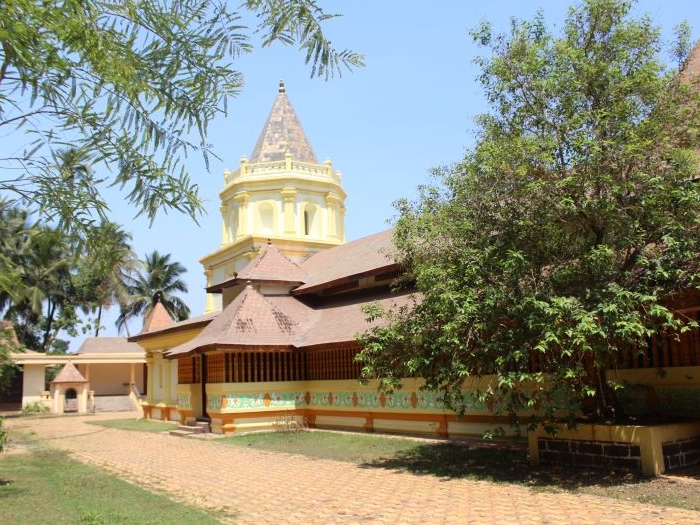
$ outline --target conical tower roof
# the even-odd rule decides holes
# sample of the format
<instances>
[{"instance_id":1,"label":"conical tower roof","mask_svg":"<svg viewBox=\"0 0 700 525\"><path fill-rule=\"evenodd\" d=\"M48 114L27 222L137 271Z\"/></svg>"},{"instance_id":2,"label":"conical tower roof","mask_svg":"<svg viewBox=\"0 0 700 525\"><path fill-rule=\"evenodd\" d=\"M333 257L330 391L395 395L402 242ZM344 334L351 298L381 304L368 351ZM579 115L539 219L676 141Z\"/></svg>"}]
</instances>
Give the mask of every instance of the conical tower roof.
<instances>
[{"instance_id":1,"label":"conical tower roof","mask_svg":"<svg viewBox=\"0 0 700 525\"><path fill-rule=\"evenodd\" d=\"M306 136L299 120L286 94L284 83L280 80L279 92L249 160L254 163L279 161L285 159L285 154L289 153L294 160L318 164L316 156Z\"/></svg>"}]
</instances>

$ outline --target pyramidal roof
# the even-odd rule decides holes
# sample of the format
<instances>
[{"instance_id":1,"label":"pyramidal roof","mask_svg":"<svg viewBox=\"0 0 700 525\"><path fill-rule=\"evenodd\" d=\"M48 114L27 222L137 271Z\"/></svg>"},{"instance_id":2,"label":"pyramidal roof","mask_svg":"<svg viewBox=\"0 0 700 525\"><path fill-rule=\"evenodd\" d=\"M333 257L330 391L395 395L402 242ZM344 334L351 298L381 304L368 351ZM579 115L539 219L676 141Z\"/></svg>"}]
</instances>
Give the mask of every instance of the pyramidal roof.
<instances>
[{"instance_id":1,"label":"pyramidal roof","mask_svg":"<svg viewBox=\"0 0 700 525\"><path fill-rule=\"evenodd\" d=\"M301 268L278 251L269 241L262 253L246 265L237 275L237 280L249 280L255 282L274 282L292 284L302 284L306 279L305 273Z\"/></svg>"},{"instance_id":2,"label":"pyramidal roof","mask_svg":"<svg viewBox=\"0 0 700 525\"><path fill-rule=\"evenodd\" d=\"M273 298L269 300L248 284L244 290L208 325L196 336L191 340L173 348L167 352L167 357L189 354L198 351L205 351L214 346L250 346L254 347L265 346L277 346L288 347L293 345L294 338L303 326L302 320L311 317L308 306L287 296Z\"/></svg>"},{"instance_id":3,"label":"pyramidal roof","mask_svg":"<svg viewBox=\"0 0 700 525\"><path fill-rule=\"evenodd\" d=\"M141 333L149 332L154 330L158 330L164 328L174 325L174 321L160 301L158 301L153 308L145 320Z\"/></svg>"},{"instance_id":4,"label":"pyramidal roof","mask_svg":"<svg viewBox=\"0 0 700 525\"><path fill-rule=\"evenodd\" d=\"M52 382L53 383L86 383L88 382L71 362L68 362L62 369Z\"/></svg>"},{"instance_id":5,"label":"pyramidal roof","mask_svg":"<svg viewBox=\"0 0 700 525\"><path fill-rule=\"evenodd\" d=\"M269 162L283 160L286 154L290 153L293 159L303 162L318 163L316 156L306 136L299 120L286 94L284 82L280 80L279 92L249 160L253 162Z\"/></svg>"}]
</instances>

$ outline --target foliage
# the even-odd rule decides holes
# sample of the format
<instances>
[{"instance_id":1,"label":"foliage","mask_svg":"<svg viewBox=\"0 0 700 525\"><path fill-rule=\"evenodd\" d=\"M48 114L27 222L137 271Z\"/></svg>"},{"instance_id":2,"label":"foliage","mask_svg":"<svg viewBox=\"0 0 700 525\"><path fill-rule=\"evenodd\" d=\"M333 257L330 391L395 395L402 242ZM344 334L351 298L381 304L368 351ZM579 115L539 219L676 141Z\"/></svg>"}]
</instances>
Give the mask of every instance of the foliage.
<instances>
[{"instance_id":1,"label":"foliage","mask_svg":"<svg viewBox=\"0 0 700 525\"><path fill-rule=\"evenodd\" d=\"M25 404L22 408L22 415L33 415L44 414L49 412L49 407L48 407L39 401L35 401Z\"/></svg>"},{"instance_id":2,"label":"foliage","mask_svg":"<svg viewBox=\"0 0 700 525\"><path fill-rule=\"evenodd\" d=\"M329 77L345 68L362 67L363 57L351 51L337 51L323 34L322 24L334 16L324 13L313 0L245 0L236 11L218 0L154 0L33 2L29 0L19 0L2 4L0 23L0 130L23 143L0 158L0 192L12 194L64 230L85 232L106 218L109 207L103 190L115 185L137 212L153 219L161 208L180 211L195 217L202 211L197 185L191 180L183 161L189 153L200 152L206 162L212 153L207 137L208 123L227 112L227 103L243 87L243 75L232 66L239 55L252 51L251 33L263 34L265 46L277 41L299 45L306 53L306 61L312 65L312 75ZM62 169L67 159L59 156L62 150L74 151L90 165L103 165L105 172ZM245 15L258 17L257 26L245 27Z\"/></svg>"},{"instance_id":3,"label":"foliage","mask_svg":"<svg viewBox=\"0 0 700 525\"><path fill-rule=\"evenodd\" d=\"M0 395L4 394L10 385L13 378L19 371L19 367L11 361L10 354L13 352L20 352L24 351L23 346L18 343L14 330L11 324L0 320Z\"/></svg>"},{"instance_id":4,"label":"foliage","mask_svg":"<svg viewBox=\"0 0 700 525\"><path fill-rule=\"evenodd\" d=\"M0 418L0 452L1 454L4 450L5 445L7 441L7 433L3 428L3 423L4 419L1 415Z\"/></svg>"},{"instance_id":5,"label":"foliage","mask_svg":"<svg viewBox=\"0 0 700 525\"><path fill-rule=\"evenodd\" d=\"M616 417L614 384L606 382L606 369L615 364L619 348L644 348L649 337L661 330L680 332L695 325L681 313L673 314L673 302L700 284L700 191L696 183L699 91L696 77L666 68L660 57L660 32L648 17L632 18L628 1L586 0L570 10L560 36L551 35L540 15L532 21L513 21L508 35L495 35L485 22L472 35L491 55L476 59L482 70L480 80L492 111L476 118L480 129L476 145L459 164L435 171L436 185L423 187L416 202L400 201L394 238L397 258L420 293L414 303L391 312L375 307L366 310L369 318L383 317L385 324L361 335L363 379L379 379L382 388L399 388L403 377L425 377L426 388L443 392L448 406L463 411L462 388L473 378L492 378L476 395L494 412L510 415L515 425L525 422L519 416L532 413L532 421L576 417L579 409L598 418Z\"/></svg>"},{"instance_id":6,"label":"foliage","mask_svg":"<svg viewBox=\"0 0 700 525\"><path fill-rule=\"evenodd\" d=\"M60 351L67 344L56 337L62 329L70 335L76 335L81 324L76 311L99 312L95 321L97 334L100 323L102 309L116 303L123 296L122 279L124 273L135 268L136 260L129 242L131 236L113 223L107 222L94 226L94 234L85 240L39 222L30 223L28 211L6 200L0 200L0 256L9 272L4 275L6 282L0 282L0 314L14 323L19 341L31 349L43 351Z\"/></svg>"},{"instance_id":7,"label":"foliage","mask_svg":"<svg viewBox=\"0 0 700 525\"><path fill-rule=\"evenodd\" d=\"M188 306L178 297L174 294L178 292L187 293L187 285L179 276L187 271L178 261L170 262L170 254L161 254L155 250L142 261L144 272L124 275L123 285L126 293L120 307L120 314L115 324L119 329L128 328L126 323L130 319L135 318L146 319L155 305L159 302L163 305L170 316L176 321L188 319L190 311Z\"/></svg>"}]
</instances>

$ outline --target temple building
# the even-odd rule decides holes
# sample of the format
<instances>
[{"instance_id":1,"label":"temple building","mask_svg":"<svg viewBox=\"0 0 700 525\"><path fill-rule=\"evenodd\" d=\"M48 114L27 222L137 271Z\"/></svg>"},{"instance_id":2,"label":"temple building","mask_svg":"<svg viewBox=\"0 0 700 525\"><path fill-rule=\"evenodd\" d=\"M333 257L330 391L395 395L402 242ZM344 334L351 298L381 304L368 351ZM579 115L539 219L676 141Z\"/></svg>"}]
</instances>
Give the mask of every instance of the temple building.
<instances>
[{"instance_id":1,"label":"temple building","mask_svg":"<svg viewBox=\"0 0 700 525\"><path fill-rule=\"evenodd\" d=\"M355 336L369 328L362 306L376 301L387 307L411 304L411 289L396 293L390 285L402 270L392 257L392 230L384 231L345 244L344 232L345 192L329 160L320 165L282 85L250 159L244 157L236 171L224 173L224 188L221 194L222 234L219 249L201 259L208 280L205 314L175 324L158 303L140 335L129 338L147 352L147 398L142 404L145 417L183 422L200 420L215 433L227 434L266 429L291 422L304 426L430 435L440 437L479 435L498 426L508 430L508 420L492 413L470 393L487 388L493 377L471 378L464 386L465 413L459 416L445 407L438 392L423 390L421 378L406 378L403 389L393 393L379 392L376 382L359 383L360 368L355 358L360 349ZM654 414L683 419L696 414L699 396L700 330L694 329L679 335L662 334L650 340L648 348L620 352L618 363L608 371L615 381L639 386L624 390L620 400L628 414ZM668 448L686 446L696 455L700 445L700 422L664 426L664 432L643 437L637 430L593 438L585 433L568 438L574 446L594 440L615 443L631 438L629 465L648 474L658 474L678 463ZM550 435L530 432L530 456L536 461L548 457ZM678 310L697 319L697 297L687 305L678 304ZM531 366L538 366L534 355Z\"/></svg>"},{"instance_id":2,"label":"temple building","mask_svg":"<svg viewBox=\"0 0 700 525\"><path fill-rule=\"evenodd\" d=\"M406 304L411 293L393 293L389 286L401 270L391 258L391 231L384 231L346 244L344 230L345 194L341 185L341 176L328 160L320 164L288 98L282 82L278 94L250 158L243 158L237 171L224 173L224 190L220 193L222 221L221 247L201 259L207 278L208 297L205 314L185 321L150 328L129 339L144 347L148 365L147 398L143 406L146 417L183 421L197 418L210 421L213 432L228 433L269 428L282 418L291 418L309 426L426 433L441 435L479 432L483 423L493 424L484 407L469 423L443 411L438 394L419 391L420 380L411 380L399 396L377 392L376 384L363 385L358 382L360 368L354 359L359 349L355 336L369 328L361 307L376 300L385 305ZM164 310L158 304L153 315L163 316Z\"/></svg>"}]
</instances>

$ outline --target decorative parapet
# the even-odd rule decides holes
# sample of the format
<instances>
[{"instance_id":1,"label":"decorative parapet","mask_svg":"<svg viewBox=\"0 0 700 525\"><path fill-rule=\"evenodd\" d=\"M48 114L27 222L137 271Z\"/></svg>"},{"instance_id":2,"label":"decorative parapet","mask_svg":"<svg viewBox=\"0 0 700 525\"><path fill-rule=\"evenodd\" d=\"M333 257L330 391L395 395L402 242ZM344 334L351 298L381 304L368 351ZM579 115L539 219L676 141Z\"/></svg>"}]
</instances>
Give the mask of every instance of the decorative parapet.
<instances>
[{"instance_id":1,"label":"decorative parapet","mask_svg":"<svg viewBox=\"0 0 700 525\"><path fill-rule=\"evenodd\" d=\"M246 157L242 158L239 168L234 171L224 171L225 186L229 186L235 182L241 182L247 179L252 179L265 178L277 173L283 174L294 173L308 177L332 181L339 185L342 183L342 174L338 171L334 172L332 166L332 162L327 159L323 164L295 161L288 155L285 159L277 161L254 163L249 162Z\"/></svg>"}]
</instances>

